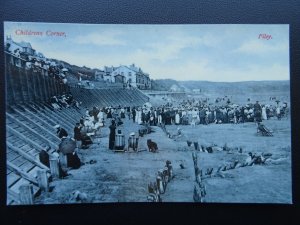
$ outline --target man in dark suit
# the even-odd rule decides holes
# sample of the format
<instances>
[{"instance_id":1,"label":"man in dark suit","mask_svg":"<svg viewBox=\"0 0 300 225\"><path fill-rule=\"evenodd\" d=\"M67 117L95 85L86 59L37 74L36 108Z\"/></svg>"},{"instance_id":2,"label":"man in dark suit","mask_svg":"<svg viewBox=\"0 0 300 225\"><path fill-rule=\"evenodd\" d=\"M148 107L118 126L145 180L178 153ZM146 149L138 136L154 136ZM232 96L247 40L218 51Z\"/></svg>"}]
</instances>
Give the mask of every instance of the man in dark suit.
<instances>
[{"instance_id":1,"label":"man in dark suit","mask_svg":"<svg viewBox=\"0 0 300 225\"><path fill-rule=\"evenodd\" d=\"M58 130L56 132L58 137L61 139L68 136L68 135L67 131L63 128L60 127L60 125L56 125L55 128Z\"/></svg>"},{"instance_id":2,"label":"man in dark suit","mask_svg":"<svg viewBox=\"0 0 300 225\"><path fill-rule=\"evenodd\" d=\"M110 131L109 138L109 149L112 150L114 149L115 143L115 135L116 125L114 119L113 121L112 119L111 124L109 127Z\"/></svg>"},{"instance_id":3,"label":"man in dark suit","mask_svg":"<svg viewBox=\"0 0 300 225\"><path fill-rule=\"evenodd\" d=\"M262 108L260 104L259 105L259 101L256 101L255 105L254 103L254 116L255 122L262 122L262 117L261 119L262 113Z\"/></svg>"}]
</instances>

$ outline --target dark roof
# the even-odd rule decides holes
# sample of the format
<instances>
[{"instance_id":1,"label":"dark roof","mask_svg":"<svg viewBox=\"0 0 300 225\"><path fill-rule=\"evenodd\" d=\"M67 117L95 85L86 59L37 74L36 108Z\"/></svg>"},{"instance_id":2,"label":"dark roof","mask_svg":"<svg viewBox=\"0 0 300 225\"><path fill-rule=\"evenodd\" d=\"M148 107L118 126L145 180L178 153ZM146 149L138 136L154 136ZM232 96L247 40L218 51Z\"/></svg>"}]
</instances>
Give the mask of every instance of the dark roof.
<instances>
[{"instance_id":1,"label":"dark roof","mask_svg":"<svg viewBox=\"0 0 300 225\"><path fill-rule=\"evenodd\" d=\"M32 47L30 43L28 42L22 42L24 41L18 43L21 47L30 48L32 49Z\"/></svg>"},{"instance_id":2,"label":"dark roof","mask_svg":"<svg viewBox=\"0 0 300 225\"><path fill-rule=\"evenodd\" d=\"M120 76L124 77L125 76L121 74L117 74L113 76Z\"/></svg>"},{"instance_id":3,"label":"dark roof","mask_svg":"<svg viewBox=\"0 0 300 225\"><path fill-rule=\"evenodd\" d=\"M109 67L105 66L104 69L105 72L112 72L114 69L114 67Z\"/></svg>"}]
</instances>

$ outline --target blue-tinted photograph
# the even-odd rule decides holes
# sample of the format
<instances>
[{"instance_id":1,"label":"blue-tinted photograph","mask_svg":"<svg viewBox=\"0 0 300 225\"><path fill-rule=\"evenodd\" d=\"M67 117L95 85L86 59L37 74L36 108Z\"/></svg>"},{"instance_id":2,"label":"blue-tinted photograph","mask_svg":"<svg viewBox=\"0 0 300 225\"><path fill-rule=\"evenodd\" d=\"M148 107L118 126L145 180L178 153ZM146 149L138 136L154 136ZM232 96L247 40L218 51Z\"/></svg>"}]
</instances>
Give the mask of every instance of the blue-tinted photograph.
<instances>
[{"instance_id":1,"label":"blue-tinted photograph","mask_svg":"<svg viewBox=\"0 0 300 225\"><path fill-rule=\"evenodd\" d=\"M290 84L289 41L289 25L214 24L82 24L15 22L4 22L4 42L6 95L6 205L70 204L136 202L258 203L271 203L292 204Z\"/></svg>"}]
</instances>

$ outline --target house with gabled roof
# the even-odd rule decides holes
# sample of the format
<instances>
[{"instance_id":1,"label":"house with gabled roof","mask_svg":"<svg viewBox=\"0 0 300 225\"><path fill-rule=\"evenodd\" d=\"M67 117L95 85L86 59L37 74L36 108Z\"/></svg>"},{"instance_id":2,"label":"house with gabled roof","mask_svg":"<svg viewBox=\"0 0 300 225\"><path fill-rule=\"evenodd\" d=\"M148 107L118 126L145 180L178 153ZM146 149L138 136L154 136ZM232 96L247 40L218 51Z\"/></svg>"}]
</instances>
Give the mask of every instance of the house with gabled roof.
<instances>
[{"instance_id":1,"label":"house with gabled roof","mask_svg":"<svg viewBox=\"0 0 300 225\"><path fill-rule=\"evenodd\" d=\"M118 67L115 67L111 73L111 81L115 83L121 83L129 85L141 89L149 89L151 86L150 77L149 79L149 74L144 73L144 72L133 64L129 66L122 65Z\"/></svg>"},{"instance_id":2,"label":"house with gabled roof","mask_svg":"<svg viewBox=\"0 0 300 225\"><path fill-rule=\"evenodd\" d=\"M19 43L18 43L22 48L22 50L23 52L28 54L29 55L33 55L35 54L35 50L34 50L29 42L25 42L23 41Z\"/></svg>"},{"instance_id":3,"label":"house with gabled roof","mask_svg":"<svg viewBox=\"0 0 300 225\"><path fill-rule=\"evenodd\" d=\"M6 39L6 51L13 53L18 52L28 55L32 55L31 56L35 55L35 52L37 51L34 50L29 42L25 42L23 41L19 42L19 43L12 40L12 38L7 36Z\"/></svg>"},{"instance_id":4,"label":"house with gabled roof","mask_svg":"<svg viewBox=\"0 0 300 225\"><path fill-rule=\"evenodd\" d=\"M104 75L105 77L105 71L101 70L97 70L99 69L95 70L95 80L98 81L104 81L105 80Z\"/></svg>"},{"instance_id":5,"label":"house with gabled roof","mask_svg":"<svg viewBox=\"0 0 300 225\"><path fill-rule=\"evenodd\" d=\"M103 76L103 80L107 82L112 82L112 73L116 67L110 66L112 67L105 66L103 72L104 70Z\"/></svg>"}]
</instances>

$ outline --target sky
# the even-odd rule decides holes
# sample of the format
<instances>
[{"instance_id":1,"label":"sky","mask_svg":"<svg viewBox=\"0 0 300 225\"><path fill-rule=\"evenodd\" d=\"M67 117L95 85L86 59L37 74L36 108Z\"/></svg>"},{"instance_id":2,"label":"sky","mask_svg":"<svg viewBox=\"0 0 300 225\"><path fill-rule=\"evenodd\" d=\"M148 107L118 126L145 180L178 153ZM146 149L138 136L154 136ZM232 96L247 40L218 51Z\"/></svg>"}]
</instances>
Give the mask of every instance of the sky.
<instances>
[{"instance_id":1,"label":"sky","mask_svg":"<svg viewBox=\"0 0 300 225\"><path fill-rule=\"evenodd\" d=\"M76 24L4 22L4 36L11 36L14 41L18 42L22 41L29 42L35 50L42 53L47 57L62 60L74 65L101 69L105 66L129 65L134 64L150 75L151 79L197 80L231 82L242 81L277 80L290 80L289 53L289 25L215 25L193 24L170 25L114 24ZM40 35L29 35L25 32L39 32Z\"/></svg>"}]
</instances>

